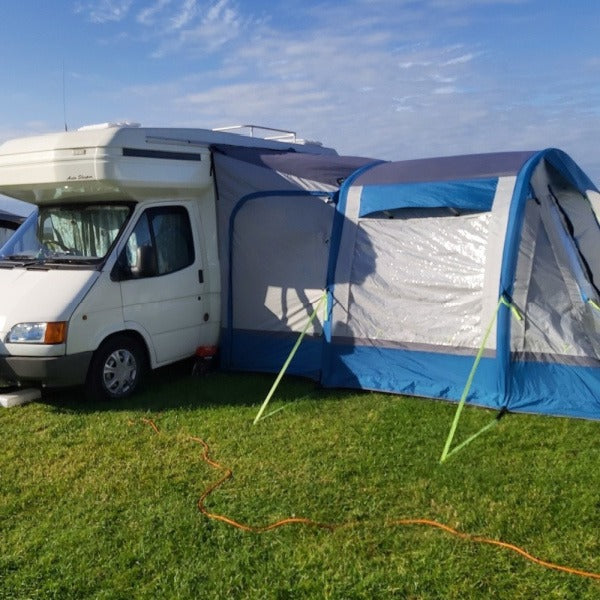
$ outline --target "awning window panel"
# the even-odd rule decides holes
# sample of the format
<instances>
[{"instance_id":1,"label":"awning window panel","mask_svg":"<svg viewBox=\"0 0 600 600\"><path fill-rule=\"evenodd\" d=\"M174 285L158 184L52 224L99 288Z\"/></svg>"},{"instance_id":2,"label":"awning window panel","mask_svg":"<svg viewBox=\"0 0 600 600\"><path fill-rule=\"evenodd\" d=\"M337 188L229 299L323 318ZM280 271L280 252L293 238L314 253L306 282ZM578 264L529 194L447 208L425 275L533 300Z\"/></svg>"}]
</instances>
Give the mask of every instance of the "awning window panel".
<instances>
[{"instance_id":1,"label":"awning window panel","mask_svg":"<svg viewBox=\"0 0 600 600\"><path fill-rule=\"evenodd\" d=\"M375 217L385 218L386 212L390 214L401 209L447 209L450 214L463 214L467 212L487 212L491 210L496 190L498 178L455 181L378 185L368 185L362 191L359 217Z\"/></svg>"}]
</instances>

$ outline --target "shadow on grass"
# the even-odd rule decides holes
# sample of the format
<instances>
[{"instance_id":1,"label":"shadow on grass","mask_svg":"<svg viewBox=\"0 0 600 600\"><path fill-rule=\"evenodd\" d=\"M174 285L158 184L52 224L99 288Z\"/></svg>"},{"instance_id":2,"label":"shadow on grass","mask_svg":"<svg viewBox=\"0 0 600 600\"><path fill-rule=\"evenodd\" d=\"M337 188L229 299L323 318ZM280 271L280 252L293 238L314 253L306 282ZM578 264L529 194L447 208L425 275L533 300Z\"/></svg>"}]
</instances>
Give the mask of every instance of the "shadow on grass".
<instances>
[{"instance_id":1,"label":"shadow on grass","mask_svg":"<svg viewBox=\"0 0 600 600\"><path fill-rule=\"evenodd\" d=\"M194 360L185 360L156 370L150 373L142 390L130 397L119 401L95 401L87 398L82 388L75 388L55 390L44 390L41 402L60 412L95 413L109 411L131 411L150 412L203 407L208 408L234 406L259 408L274 381L275 375L259 373L237 373L223 372L215 369L201 375L193 374ZM329 399L336 395L335 390L323 390L314 381L292 376L283 378L275 399L292 402L301 398L318 398L326 392Z\"/></svg>"}]
</instances>

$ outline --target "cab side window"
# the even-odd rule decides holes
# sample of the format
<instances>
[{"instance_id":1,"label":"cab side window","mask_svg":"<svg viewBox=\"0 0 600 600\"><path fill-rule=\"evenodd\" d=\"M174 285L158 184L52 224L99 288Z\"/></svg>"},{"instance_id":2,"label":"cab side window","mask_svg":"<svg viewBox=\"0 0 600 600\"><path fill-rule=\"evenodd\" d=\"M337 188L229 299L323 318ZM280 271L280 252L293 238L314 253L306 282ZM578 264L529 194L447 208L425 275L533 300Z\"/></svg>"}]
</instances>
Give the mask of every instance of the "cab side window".
<instances>
[{"instance_id":1,"label":"cab side window","mask_svg":"<svg viewBox=\"0 0 600 600\"><path fill-rule=\"evenodd\" d=\"M159 207L147 209L141 216L128 240L125 248L118 261L124 272L128 274L127 278L143 278L163 275L180 270L194 263L195 258L192 233L188 213L184 207Z\"/></svg>"}]
</instances>

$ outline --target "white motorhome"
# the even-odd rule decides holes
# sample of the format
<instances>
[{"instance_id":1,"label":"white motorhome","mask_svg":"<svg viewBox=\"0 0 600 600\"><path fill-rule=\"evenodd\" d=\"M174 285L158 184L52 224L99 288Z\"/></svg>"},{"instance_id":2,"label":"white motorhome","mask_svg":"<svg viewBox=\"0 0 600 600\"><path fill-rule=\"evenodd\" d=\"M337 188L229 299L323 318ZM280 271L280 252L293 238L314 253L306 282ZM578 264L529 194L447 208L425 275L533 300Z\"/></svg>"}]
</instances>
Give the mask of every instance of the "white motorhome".
<instances>
[{"instance_id":1,"label":"white motorhome","mask_svg":"<svg viewBox=\"0 0 600 600\"><path fill-rule=\"evenodd\" d=\"M135 391L146 369L159 367L199 353L209 356L217 346L220 327L220 281L214 181L211 166L211 144L280 149L294 148L299 153L336 154L317 143L265 137L213 130L158 128L104 124L74 131L6 141L0 148L0 193L35 204L39 209L30 216L0 253L0 381L17 386L61 386L85 384L91 395L120 399Z\"/></svg>"}]
</instances>

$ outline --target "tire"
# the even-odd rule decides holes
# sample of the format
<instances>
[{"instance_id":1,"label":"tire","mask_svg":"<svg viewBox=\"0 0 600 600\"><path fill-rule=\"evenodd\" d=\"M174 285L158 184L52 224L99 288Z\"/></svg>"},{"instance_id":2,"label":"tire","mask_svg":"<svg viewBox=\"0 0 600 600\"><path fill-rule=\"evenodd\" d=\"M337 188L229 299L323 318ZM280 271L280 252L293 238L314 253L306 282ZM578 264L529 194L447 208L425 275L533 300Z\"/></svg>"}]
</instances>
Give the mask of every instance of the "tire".
<instances>
[{"instance_id":1,"label":"tire","mask_svg":"<svg viewBox=\"0 0 600 600\"><path fill-rule=\"evenodd\" d=\"M114 336L103 342L94 355L91 362L86 382L86 391L88 396L94 399L120 400L129 397L140 388L147 368L146 356L143 346L134 338L121 334Z\"/></svg>"}]
</instances>

